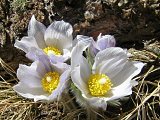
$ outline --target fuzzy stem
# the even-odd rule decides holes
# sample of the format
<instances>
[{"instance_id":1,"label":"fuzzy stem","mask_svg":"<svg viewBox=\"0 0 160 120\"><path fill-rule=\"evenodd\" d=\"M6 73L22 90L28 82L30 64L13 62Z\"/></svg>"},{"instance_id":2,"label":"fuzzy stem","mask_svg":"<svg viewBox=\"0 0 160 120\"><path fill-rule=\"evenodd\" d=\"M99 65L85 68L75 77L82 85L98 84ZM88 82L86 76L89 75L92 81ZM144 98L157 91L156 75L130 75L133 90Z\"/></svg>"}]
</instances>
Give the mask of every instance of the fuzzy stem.
<instances>
[{"instance_id":1,"label":"fuzzy stem","mask_svg":"<svg viewBox=\"0 0 160 120\"><path fill-rule=\"evenodd\" d=\"M77 109L77 108L73 101L73 97L72 97L68 94L63 94L63 96L62 100L63 104L65 107L67 111L72 111L76 109Z\"/></svg>"},{"instance_id":2,"label":"fuzzy stem","mask_svg":"<svg viewBox=\"0 0 160 120\"><path fill-rule=\"evenodd\" d=\"M90 108L87 108L87 120L97 120L97 115L95 111L94 113L94 109Z\"/></svg>"}]
</instances>

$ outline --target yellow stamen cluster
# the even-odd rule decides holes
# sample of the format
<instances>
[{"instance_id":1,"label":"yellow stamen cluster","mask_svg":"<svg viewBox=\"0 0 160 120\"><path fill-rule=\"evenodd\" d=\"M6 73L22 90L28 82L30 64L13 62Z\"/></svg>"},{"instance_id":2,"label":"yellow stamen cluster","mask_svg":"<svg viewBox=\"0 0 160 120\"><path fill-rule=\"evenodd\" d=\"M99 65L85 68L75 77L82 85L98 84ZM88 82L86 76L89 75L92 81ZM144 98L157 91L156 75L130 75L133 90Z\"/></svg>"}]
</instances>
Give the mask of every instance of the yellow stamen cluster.
<instances>
[{"instance_id":1,"label":"yellow stamen cluster","mask_svg":"<svg viewBox=\"0 0 160 120\"><path fill-rule=\"evenodd\" d=\"M96 96L104 96L111 88L112 84L110 78L104 74L92 74L89 79L88 84L89 90L91 94L91 95Z\"/></svg>"},{"instance_id":2,"label":"yellow stamen cluster","mask_svg":"<svg viewBox=\"0 0 160 120\"><path fill-rule=\"evenodd\" d=\"M61 55L61 51L58 49L54 47L47 47L42 50L48 55L51 54L57 55L57 56Z\"/></svg>"},{"instance_id":3,"label":"yellow stamen cluster","mask_svg":"<svg viewBox=\"0 0 160 120\"><path fill-rule=\"evenodd\" d=\"M51 94L53 90L55 90L57 87L59 83L60 76L59 73L55 72L49 72L45 74L41 81L42 86L43 90L50 93Z\"/></svg>"}]
</instances>

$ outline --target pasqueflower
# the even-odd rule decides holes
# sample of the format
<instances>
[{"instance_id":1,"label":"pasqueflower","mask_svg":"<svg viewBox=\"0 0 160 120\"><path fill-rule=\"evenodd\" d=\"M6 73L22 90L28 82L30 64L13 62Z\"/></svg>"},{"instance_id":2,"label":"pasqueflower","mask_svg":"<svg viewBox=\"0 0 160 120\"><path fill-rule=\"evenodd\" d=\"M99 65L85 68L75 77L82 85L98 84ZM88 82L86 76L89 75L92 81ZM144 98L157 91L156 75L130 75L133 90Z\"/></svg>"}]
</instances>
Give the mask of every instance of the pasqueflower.
<instances>
[{"instance_id":1,"label":"pasqueflower","mask_svg":"<svg viewBox=\"0 0 160 120\"><path fill-rule=\"evenodd\" d=\"M132 87L138 84L137 83L134 79L133 81L132 78L139 74L144 64L140 62L130 61L128 60L126 51L121 48L117 47L110 47L98 52L95 57L93 65L89 64L90 63L88 59L87 59L82 55L84 50L90 45L90 42L83 41L79 41L79 43L73 48L71 58L71 65L72 67L71 78L76 89L73 89L77 98L77 101L81 104L86 107L101 108L105 110L107 106L107 102L132 94Z\"/></svg>"},{"instance_id":2,"label":"pasqueflower","mask_svg":"<svg viewBox=\"0 0 160 120\"><path fill-rule=\"evenodd\" d=\"M91 51L92 52L94 52L92 54L96 55L98 52L103 50L109 47L115 47L116 42L114 36L110 35L102 35L100 32L99 36L98 36L96 41L92 40L92 43L90 47Z\"/></svg>"},{"instance_id":3,"label":"pasqueflower","mask_svg":"<svg viewBox=\"0 0 160 120\"><path fill-rule=\"evenodd\" d=\"M34 50L39 51L39 50L51 57L52 59L57 60L57 59L63 62L69 58L70 56L70 50L72 46L72 35L73 29L71 25L70 24L63 21L55 21L47 28L41 23L37 21L33 15L29 23L28 30L28 36L22 38L19 42L17 39L14 46L22 50L26 53L28 53L31 49ZM29 54L28 56L30 59L35 60L36 52L31 52L30 56Z\"/></svg>"},{"instance_id":4,"label":"pasqueflower","mask_svg":"<svg viewBox=\"0 0 160 120\"><path fill-rule=\"evenodd\" d=\"M51 64L49 59L48 57L44 55L40 55L37 61L34 61L31 65L31 66L22 65L20 64L18 69L17 72L17 76L19 80L19 83L12 88L17 92L17 93L26 98L33 99L36 101L40 100L43 101L47 100L48 101L59 100L63 91L67 86L67 82L70 76L70 66L64 63L61 63Z\"/></svg>"}]
</instances>

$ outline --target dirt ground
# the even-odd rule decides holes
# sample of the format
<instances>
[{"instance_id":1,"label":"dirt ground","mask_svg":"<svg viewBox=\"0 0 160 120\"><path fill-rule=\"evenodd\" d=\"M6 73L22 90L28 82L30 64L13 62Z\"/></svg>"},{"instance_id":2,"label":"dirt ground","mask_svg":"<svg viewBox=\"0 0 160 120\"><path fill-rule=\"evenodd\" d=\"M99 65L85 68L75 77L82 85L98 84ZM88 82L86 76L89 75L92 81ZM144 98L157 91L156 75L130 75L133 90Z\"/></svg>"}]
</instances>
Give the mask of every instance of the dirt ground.
<instances>
[{"instance_id":1,"label":"dirt ground","mask_svg":"<svg viewBox=\"0 0 160 120\"><path fill-rule=\"evenodd\" d=\"M99 116L99 119L137 119L156 120L160 119L160 90L160 48L160 0L78 0L26 0L1 0L0 5L0 69L0 119L14 119L19 120L23 119L36 120L65 119L63 120L72 119L77 120L79 116L84 119L86 119L85 109L79 107L75 110L65 112L62 104L57 102L48 104L49 103L34 103L33 101L27 100L19 96L12 90L12 85L17 84L16 71L20 63L21 64L29 64L32 62L26 58L24 52L17 49L13 46L16 39L20 40L22 37L27 35L27 29L30 18L34 14L38 20L47 26L54 20L63 20L72 24L74 31L74 37L79 34L86 35L94 37L95 41L99 33L114 35L117 43L116 46L119 46L123 48L127 48L132 55L131 59L144 62L146 64L142 72L139 76L139 85L134 88L134 92L127 102L127 106L124 102L120 107L109 106L107 110L103 113L103 117ZM137 93L139 97L136 99Z\"/></svg>"}]
</instances>

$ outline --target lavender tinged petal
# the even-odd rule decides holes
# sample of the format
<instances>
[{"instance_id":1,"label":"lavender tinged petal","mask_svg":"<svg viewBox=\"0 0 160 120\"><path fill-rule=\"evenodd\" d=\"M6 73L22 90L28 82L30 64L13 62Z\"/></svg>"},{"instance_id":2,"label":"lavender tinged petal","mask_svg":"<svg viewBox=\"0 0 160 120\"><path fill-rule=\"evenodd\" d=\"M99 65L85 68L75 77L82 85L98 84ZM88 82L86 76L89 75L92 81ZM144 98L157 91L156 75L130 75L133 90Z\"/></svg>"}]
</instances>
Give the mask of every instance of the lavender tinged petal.
<instances>
[{"instance_id":1,"label":"lavender tinged petal","mask_svg":"<svg viewBox=\"0 0 160 120\"><path fill-rule=\"evenodd\" d=\"M30 48L33 47L38 48L37 42L36 41L34 37L30 36L31 37L23 37L19 42L17 39L14 45L15 47L20 49L24 51L25 53L29 52Z\"/></svg>"},{"instance_id":2,"label":"lavender tinged petal","mask_svg":"<svg viewBox=\"0 0 160 120\"><path fill-rule=\"evenodd\" d=\"M58 99L58 101L61 97L61 95L65 88L67 87L69 78L70 78L70 73L71 71L69 67L66 71L64 71L60 77L60 81L57 87L52 93L49 97L49 100L54 101L52 100Z\"/></svg>"},{"instance_id":3,"label":"lavender tinged petal","mask_svg":"<svg viewBox=\"0 0 160 120\"><path fill-rule=\"evenodd\" d=\"M31 48L31 49L26 55L28 58L34 61L41 61L41 63L45 66L45 70L48 72L52 70L50 63L50 59L49 58L41 49Z\"/></svg>"},{"instance_id":4,"label":"lavender tinged petal","mask_svg":"<svg viewBox=\"0 0 160 120\"><path fill-rule=\"evenodd\" d=\"M46 45L44 39L44 35L46 28L44 25L36 20L34 15L33 15L29 23L28 30L28 36L31 36L35 38L37 43L40 49L41 48L42 49L46 47Z\"/></svg>"},{"instance_id":5,"label":"lavender tinged petal","mask_svg":"<svg viewBox=\"0 0 160 120\"><path fill-rule=\"evenodd\" d=\"M100 50L103 50L109 47L115 47L116 42L114 37L110 35L106 35L104 36L103 36L97 40L97 45Z\"/></svg>"},{"instance_id":6,"label":"lavender tinged petal","mask_svg":"<svg viewBox=\"0 0 160 120\"><path fill-rule=\"evenodd\" d=\"M14 91L15 91L20 95L26 98L33 99L35 100L33 101L42 100L48 100L48 94L45 92L44 92L42 88L36 87L33 88L29 86L28 85L21 82L19 83L13 87Z\"/></svg>"},{"instance_id":7,"label":"lavender tinged petal","mask_svg":"<svg viewBox=\"0 0 160 120\"><path fill-rule=\"evenodd\" d=\"M40 82L41 78L39 74L36 70L37 66L37 62L34 62L34 64L33 62L31 66L21 65L19 65L19 67L17 71L17 76L19 80L25 84L28 84L28 86L33 87L41 87L41 86Z\"/></svg>"}]
</instances>

